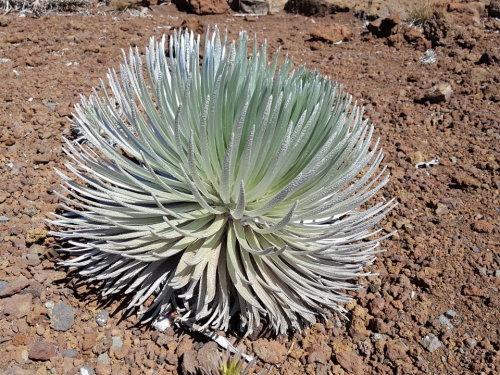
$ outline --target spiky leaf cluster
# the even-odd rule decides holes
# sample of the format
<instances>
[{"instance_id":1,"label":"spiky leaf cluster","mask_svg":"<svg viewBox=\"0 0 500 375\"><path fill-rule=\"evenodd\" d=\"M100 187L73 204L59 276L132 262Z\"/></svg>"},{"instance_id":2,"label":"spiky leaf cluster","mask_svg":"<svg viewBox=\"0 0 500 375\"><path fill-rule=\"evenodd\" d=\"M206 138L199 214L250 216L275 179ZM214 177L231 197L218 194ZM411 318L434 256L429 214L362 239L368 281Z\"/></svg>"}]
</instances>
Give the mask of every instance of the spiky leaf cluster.
<instances>
[{"instance_id":1,"label":"spiky leaf cluster","mask_svg":"<svg viewBox=\"0 0 500 375\"><path fill-rule=\"evenodd\" d=\"M67 229L56 234L73 245L67 250L76 256L64 264L76 268L91 281L101 281L103 295L132 295L129 307L142 307L152 294L155 299L145 307L145 320L174 311L184 314L185 318L227 331L232 316L238 315L242 329L249 333L265 319L276 332L285 333L289 329L299 329L332 310L344 312L343 304L351 299L344 291L356 289L352 279L363 275L363 267L372 263L380 240L371 238L372 229L392 207L393 201L371 205L366 204L389 179L378 167L383 157L377 142L372 142L373 127L362 119L362 110L331 80L303 67L291 71L292 62L287 58L278 65L278 53L270 64L266 60L266 43L259 50L256 41L248 58L248 36L242 31L238 44L222 42L216 29L205 39L203 56L200 60L200 40L186 30L170 37L167 56L164 37L159 43L152 39L143 59L136 48L126 56L119 72L112 70L107 74L112 96L104 86L76 107L75 123L88 142L84 144L67 141L65 149L71 160L66 166L73 176L60 173L67 193L63 205L68 214L56 216L55 224Z\"/></svg>"},{"instance_id":2,"label":"spiky leaf cluster","mask_svg":"<svg viewBox=\"0 0 500 375\"><path fill-rule=\"evenodd\" d=\"M232 357L230 351L227 351L219 357L219 353L212 353L211 361L205 366L207 367L202 367L201 370L204 375L249 375L251 370L254 366L256 362L255 358L247 364L242 357L242 353L243 352L239 351ZM265 375L267 371L263 370L256 375Z\"/></svg>"}]
</instances>

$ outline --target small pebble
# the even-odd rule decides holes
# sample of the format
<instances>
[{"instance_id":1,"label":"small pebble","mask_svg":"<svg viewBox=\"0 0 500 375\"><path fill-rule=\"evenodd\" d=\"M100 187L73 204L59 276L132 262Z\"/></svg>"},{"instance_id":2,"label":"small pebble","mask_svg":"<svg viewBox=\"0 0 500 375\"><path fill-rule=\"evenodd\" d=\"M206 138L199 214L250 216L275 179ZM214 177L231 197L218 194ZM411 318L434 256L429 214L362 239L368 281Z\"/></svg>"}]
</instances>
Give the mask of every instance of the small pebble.
<instances>
[{"instance_id":1,"label":"small pebble","mask_svg":"<svg viewBox=\"0 0 500 375\"><path fill-rule=\"evenodd\" d=\"M76 358L78 355L78 351L75 349L67 349L63 352L62 356L64 357L71 358Z\"/></svg>"},{"instance_id":2,"label":"small pebble","mask_svg":"<svg viewBox=\"0 0 500 375\"><path fill-rule=\"evenodd\" d=\"M99 364L108 365L112 362L111 361L109 355L107 353L103 353L98 356L97 361Z\"/></svg>"},{"instance_id":3,"label":"small pebble","mask_svg":"<svg viewBox=\"0 0 500 375\"><path fill-rule=\"evenodd\" d=\"M371 293L375 293L379 292L381 287L380 284L375 283L371 283L369 286L369 290Z\"/></svg>"},{"instance_id":4,"label":"small pebble","mask_svg":"<svg viewBox=\"0 0 500 375\"><path fill-rule=\"evenodd\" d=\"M6 216L0 216L0 223L5 223L10 221L10 218Z\"/></svg>"},{"instance_id":5,"label":"small pebble","mask_svg":"<svg viewBox=\"0 0 500 375\"><path fill-rule=\"evenodd\" d=\"M112 346L110 346L114 349L118 349L122 347L123 346L123 342L121 338L117 336L113 336L112 339Z\"/></svg>"},{"instance_id":6,"label":"small pebble","mask_svg":"<svg viewBox=\"0 0 500 375\"><path fill-rule=\"evenodd\" d=\"M89 366L81 366L79 369L79 374L82 375L95 375L95 372L93 368Z\"/></svg>"},{"instance_id":7,"label":"small pebble","mask_svg":"<svg viewBox=\"0 0 500 375\"><path fill-rule=\"evenodd\" d=\"M95 319L98 325L102 327L103 326L106 324L109 317L109 312L105 310L100 310L98 314L96 315Z\"/></svg>"},{"instance_id":8,"label":"small pebble","mask_svg":"<svg viewBox=\"0 0 500 375\"><path fill-rule=\"evenodd\" d=\"M454 327L453 325L446 316L442 315L440 315L439 317L438 315L438 320L439 324L441 327L445 327L449 329L453 329Z\"/></svg>"},{"instance_id":9,"label":"small pebble","mask_svg":"<svg viewBox=\"0 0 500 375\"><path fill-rule=\"evenodd\" d=\"M421 345L427 350L432 353L442 346L441 342L440 341L434 334L430 333L424 337L421 341Z\"/></svg>"}]
</instances>

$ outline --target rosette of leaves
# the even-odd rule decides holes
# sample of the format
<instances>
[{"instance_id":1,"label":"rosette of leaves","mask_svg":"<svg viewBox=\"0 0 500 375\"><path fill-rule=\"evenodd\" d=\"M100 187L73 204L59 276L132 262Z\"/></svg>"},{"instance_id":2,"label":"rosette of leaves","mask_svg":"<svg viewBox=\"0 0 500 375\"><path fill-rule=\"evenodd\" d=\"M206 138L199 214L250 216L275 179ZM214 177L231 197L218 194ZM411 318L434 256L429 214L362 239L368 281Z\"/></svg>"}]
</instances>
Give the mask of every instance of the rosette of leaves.
<instances>
[{"instance_id":1,"label":"rosette of leaves","mask_svg":"<svg viewBox=\"0 0 500 375\"><path fill-rule=\"evenodd\" d=\"M173 312L182 314L183 318L216 329L227 330L234 315L246 333L250 333L265 319L269 327L282 334L291 329L299 329L331 311L345 312L342 305L351 299L345 292L358 288L352 280L363 275L363 268L373 262L380 240L373 228L393 206L392 201L369 204L370 200L388 180L388 174L378 168L383 156L377 142L372 141L373 127L363 118L363 111L331 80L303 67L291 71L292 62L287 57L278 65L279 53L270 64L266 59L266 43L259 48L255 41L250 57L247 33L240 33L238 43L228 44L216 28L211 36L206 36L203 54L200 58L200 38L187 31L173 34L165 54L165 36L159 43L152 39L143 59L136 48L126 56L119 72L112 70L107 73L111 94L105 84L77 106L74 121L87 143L65 141L65 151L71 160L66 164L67 174L60 172L66 192L62 206L67 212L52 222L66 230L54 233L70 244L65 250L75 255L63 264L77 268L91 282L101 282L103 295L119 298L130 295L129 308L142 307L143 321Z\"/></svg>"}]
</instances>

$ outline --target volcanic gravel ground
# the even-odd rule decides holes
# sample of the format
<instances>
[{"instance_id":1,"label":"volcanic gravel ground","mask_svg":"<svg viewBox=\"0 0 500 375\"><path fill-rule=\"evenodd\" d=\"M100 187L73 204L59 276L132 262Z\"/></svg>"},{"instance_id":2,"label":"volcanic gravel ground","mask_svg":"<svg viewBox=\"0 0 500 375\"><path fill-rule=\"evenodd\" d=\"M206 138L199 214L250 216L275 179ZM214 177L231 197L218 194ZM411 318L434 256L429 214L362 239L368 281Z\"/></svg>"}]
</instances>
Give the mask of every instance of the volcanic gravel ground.
<instances>
[{"instance_id":1,"label":"volcanic gravel ground","mask_svg":"<svg viewBox=\"0 0 500 375\"><path fill-rule=\"evenodd\" d=\"M2 17L0 24L0 188L0 374L188 374L218 347L200 334L170 328L164 333L138 324L135 316L124 319L117 302L100 305L99 290L68 276L66 270L58 267L57 244L43 220L57 209L59 182L53 167L61 168L67 159L62 150L62 137L74 137L69 119L80 94L88 96L110 68L119 68L121 49L137 45L142 52L152 36L158 37L183 24L206 31L208 24L227 29L230 41L243 29L268 42L270 55L279 47L294 58L294 66L305 65L339 81L365 109L386 152L384 163L393 176L382 194L387 200L395 196L399 203L382 224L384 234L397 229L399 233L382 244L387 249L367 271L381 274L360 280L363 288L348 306L348 320L334 316L300 333L277 339L266 333L243 339L228 334L234 345L259 358L257 368L271 368L269 374L500 374L500 317L499 308L500 258L499 218L500 206L500 96L499 21L482 17L479 24L462 19L445 23L446 34L436 45L437 63L420 63L428 44L415 29L397 32L388 38L376 38L366 30L364 23L349 12L315 19L283 12L261 17L237 17L231 14L196 16L180 12L173 5L153 6L149 12L115 12L112 7L90 9L90 15L68 14L50 15L35 19L12 14ZM437 99L432 87L439 83L448 100ZM438 158L438 163L419 170L414 165Z\"/></svg>"}]
</instances>

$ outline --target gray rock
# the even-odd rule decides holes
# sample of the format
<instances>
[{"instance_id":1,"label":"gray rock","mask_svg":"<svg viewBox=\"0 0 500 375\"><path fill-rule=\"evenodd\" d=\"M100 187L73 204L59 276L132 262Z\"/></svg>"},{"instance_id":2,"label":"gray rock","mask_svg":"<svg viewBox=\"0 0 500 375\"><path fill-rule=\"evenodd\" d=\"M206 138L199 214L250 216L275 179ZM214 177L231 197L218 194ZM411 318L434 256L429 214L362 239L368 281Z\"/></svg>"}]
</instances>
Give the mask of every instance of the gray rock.
<instances>
[{"instance_id":1,"label":"gray rock","mask_svg":"<svg viewBox=\"0 0 500 375\"><path fill-rule=\"evenodd\" d=\"M10 218L6 216L0 216L0 223L5 223L10 221Z\"/></svg>"},{"instance_id":2,"label":"gray rock","mask_svg":"<svg viewBox=\"0 0 500 375\"><path fill-rule=\"evenodd\" d=\"M58 105L54 103L49 103L45 104L45 107L50 110L54 111L57 107Z\"/></svg>"},{"instance_id":3,"label":"gray rock","mask_svg":"<svg viewBox=\"0 0 500 375\"><path fill-rule=\"evenodd\" d=\"M111 361L109 355L107 353L103 353L98 356L97 361L99 364L108 365L112 362Z\"/></svg>"},{"instance_id":4,"label":"gray rock","mask_svg":"<svg viewBox=\"0 0 500 375\"><path fill-rule=\"evenodd\" d=\"M76 358L78 355L78 351L75 349L67 349L63 352L62 356L64 357L71 358Z\"/></svg>"},{"instance_id":5,"label":"gray rock","mask_svg":"<svg viewBox=\"0 0 500 375\"><path fill-rule=\"evenodd\" d=\"M103 326L106 324L109 317L109 312L105 310L100 310L98 314L96 315L95 319L98 325L102 327Z\"/></svg>"},{"instance_id":6,"label":"gray rock","mask_svg":"<svg viewBox=\"0 0 500 375\"><path fill-rule=\"evenodd\" d=\"M81 366L79 369L79 375L95 375L95 372L93 368L89 366Z\"/></svg>"},{"instance_id":7,"label":"gray rock","mask_svg":"<svg viewBox=\"0 0 500 375\"><path fill-rule=\"evenodd\" d=\"M454 319L456 316L457 315L455 311L450 309L450 310L447 311L444 315L450 319Z\"/></svg>"},{"instance_id":8,"label":"gray rock","mask_svg":"<svg viewBox=\"0 0 500 375\"><path fill-rule=\"evenodd\" d=\"M58 302L53 308L50 315L51 319L51 328L57 331L67 331L73 326L74 322L74 309L70 306L63 302Z\"/></svg>"},{"instance_id":9,"label":"gray rock","mask_svg":"<svg viewBox=\"0 0 500 375\"><path fill-rule=\"evenodd\" d=\"M423 347L427 350L432 353L433 352L440 348L442 345L440 341L434 334L430 333L424 337L420 342Z\"/></svg>"},{"instance_id":10,"label":"gray rock","mask_svg":"<svg viewBox=\"0 0 500 375\"><path fill-rule=\"evenodd\" d=\"M5 281L0 281L0 292L5 289L8 285L9 283Z\"/></svg>"},{"instance_id":11,"label":"gray rock","mask_svg":"<svg viewBox=\"0 0 500 375\"><path fill-rule=\"evenodd\" d=\"M495 271L495 277L500 277L500 269L499 269Z\"/></svg>"},{"instance_id":12,"label":"gray rock","mask_svg":"<svg viewBox=\"0 0 500 375\"><path fill-rule=\"evenodd\" d=\"M11 61L11 59L7 58L0 58L0 64L7 63Z\"/></svg>"},{"instance_id":13,"label":"gray rock","mask_svg":"<svg viewBox=\"0 0 500 375\"><path fill-rule=\"evenodd\" d=\"M439 316L438 317L438 322L441 327L445 327L449 329L453 329L454 327L453 325L446 316L442 315L441 315Z\"/></svg>"},{"instance_id":14,"label":"gray rock","mask_svg":"<svg viewBox=\"0 0 500 375\"><path fill-rule=\"evenodd\" d=\"M118 349L122 347L123 346L123 342L121 338L117 336L113 336L112 339L112 346L110 346L114 349Z\"/></svg>"}]
</instances>

